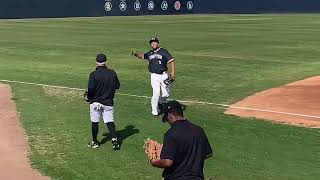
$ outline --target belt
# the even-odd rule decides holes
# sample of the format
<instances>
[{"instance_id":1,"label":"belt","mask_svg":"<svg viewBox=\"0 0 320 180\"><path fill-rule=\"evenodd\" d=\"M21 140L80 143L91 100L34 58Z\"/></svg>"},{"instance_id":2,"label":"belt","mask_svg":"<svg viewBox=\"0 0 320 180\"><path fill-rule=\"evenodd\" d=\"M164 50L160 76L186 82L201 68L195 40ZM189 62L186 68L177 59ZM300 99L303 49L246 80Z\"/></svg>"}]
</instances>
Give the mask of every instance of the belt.
<instances>
[{"instance_id":1,"label":"belt","mask_svg":"<svg viewBox=\"0 0 320 180\"><path fill-rule=\"evenodd\" d=\"M155 73L153 74L163 75L167 74L167 71L163 71L162 73Z\"/></svg>"}]
</instances>

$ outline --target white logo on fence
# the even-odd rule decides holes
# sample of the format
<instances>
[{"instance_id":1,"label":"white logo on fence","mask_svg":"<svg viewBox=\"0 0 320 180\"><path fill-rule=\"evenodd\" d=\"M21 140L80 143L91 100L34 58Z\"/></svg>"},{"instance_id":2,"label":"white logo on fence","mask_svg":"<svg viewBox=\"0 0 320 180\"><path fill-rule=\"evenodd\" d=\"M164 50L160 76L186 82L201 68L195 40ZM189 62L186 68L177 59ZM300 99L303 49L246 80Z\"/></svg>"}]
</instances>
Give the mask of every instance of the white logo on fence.
<instances>
[{"instance_id":1,"label":"white logo on fence","mask_svg":"<svg viewBox=\"0 0 320 180\"><path fill-rule=\"evenodd\" d=\"M137 12L138 11L141 9L141 2L140 4L139 0L137 0L134 4L134 8Z\"/></svg>"},{"instance_id":2,"label":"white logo on fence","mask_svg":"<svg viewBox=\"0 0 320 180\"><path fill-rule=\"evenodd\" d=\"M187 8L188 10L192 10L193 8L193 2L192 1L188 1L187 4Z\"/></svg>"},{"instance_id":3,"label":"white logo on fence","mask_svg":"<svg viewBox=\"0 0 320 180\"><path fill-rule=\"evenodd\" d=\"M155 3L153 1L149 1L148 5L148 9L151 11L154 10L155 6Z\"/></svg>"},{"instance_id":4,"label":"white logo on fence","mask_svg":"<svg viewBox=\"0 0 320 180\"><path fill-rule=\"evenodd\" d=\"M161 5L162 10L164 10L164 11L168 9L168 2L167 1L163 1Z\"/></svg>"},{"instance_id":5,"label":"white logo on fence","mask_svg":"<svg viewBox=\"0 0 320 180\"><path fill-rule=\"evenodd\" d=\"M125 11L127 9L127 5L125 1L121 1L119 5L119 7L121 11Z\"/></svg>"},{"instance_id":6,"label":"white logo on fence","mask_svg":"<svg viewBox=\"0 0 320 180\"><path fill-rule=\"evenodd\" d=\"M108 0L105 4L105 10L108 11L108 12L112 10L112 3L109 1Z\"/></svg>"}]
</instances>

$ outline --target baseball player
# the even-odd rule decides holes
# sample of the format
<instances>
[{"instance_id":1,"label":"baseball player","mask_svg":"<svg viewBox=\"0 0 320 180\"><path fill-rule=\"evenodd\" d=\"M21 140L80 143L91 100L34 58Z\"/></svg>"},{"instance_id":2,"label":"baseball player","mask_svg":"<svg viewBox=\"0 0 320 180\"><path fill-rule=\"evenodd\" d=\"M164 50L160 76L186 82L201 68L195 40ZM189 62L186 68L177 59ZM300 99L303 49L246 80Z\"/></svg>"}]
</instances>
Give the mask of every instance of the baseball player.
<instances>
[{"instance_id":1,"label":"baseball player","mask_svg":"<svg viewBox=\"0 0 320 180\"><path fill-rule=\"evenodd\" d=\"M164 104L164 115L162 119L163 122L168 122L172 127L165 133L164 138L161 154L159 159L151 159L150 162L152 166L165 169L164 170L162 175L165 180L203 180L204 178L203 170L204 164L204 160L212 156L212 149L204 130L200 127L187 120L184 118L182 105L176 101L171 101Z\"/></svg>"},{"instance_id":2,"label":"baseball player","mask_svg":"<svg viewBox=\"0 0 320 180\"><path fill-rule=\"evenodd\" d=\"M93 148L99 148L99 142L97 138L99 127L98 127L100 119L103 118L104 123L107 125L114 150L119 150L120 148L116 134L114 119L114 112L113 101L115 94L116 89L119 89L120 83L116 73L113 70L106 67L106 63L107 59L106 55L102 54L98 54L96 60L96 64L97 66L95 71L90 74L86 98L86 101L90 102L90 117L92 124L92 137L93 137L92 141L88 143L88 147Z\"/></svg>"},{"instance_id":3,"label":"baseball player","mask_svg":"<svg viewBox=\"0 0 320 180\"><path fill-rule=\"evenodd\" d=\"M151 100L152 114L152 115L157 116L158 116L163 103L165 103L170 94L169 93L169 85L170 83L165 83L168 79L168 75L167 73L168 69L167 64L171 64L171 75L170 73L171 82L175 79L175 64L174 59L166 49L160 47L158 38L152 38L149 42L150 45L152 49L148 52L144 54L140 54L136 52L132 52L132 54L138 58L142 59L146 59L149 63L149 68L148 66L149 71L151 74L151 83L153 91L153 95Z\"/></svg>"}]
</instances>

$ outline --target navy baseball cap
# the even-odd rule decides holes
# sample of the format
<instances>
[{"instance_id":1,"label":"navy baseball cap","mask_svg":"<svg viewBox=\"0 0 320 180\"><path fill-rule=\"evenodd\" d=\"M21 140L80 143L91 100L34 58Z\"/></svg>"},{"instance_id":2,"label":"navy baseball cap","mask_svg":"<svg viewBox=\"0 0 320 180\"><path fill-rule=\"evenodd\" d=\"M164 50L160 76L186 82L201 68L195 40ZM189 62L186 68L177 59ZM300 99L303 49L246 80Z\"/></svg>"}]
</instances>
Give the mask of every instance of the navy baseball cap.
<instances>
[{"instance_id":1,"label":"navy baseball cap","mask_svg":"<svg viewBox=\"0 0 320 180\"><path fill-rule=\"evenodd\" d=\"M183 108L182 103L181 105L178 101L174 100L163 104L163 110L164 114L162 118L162 121L165 122L167 121L168 113L171 109L175 108L179 108L179 109L183 110Z\"/></svg>"},{"instance_id":2,"label":"navy baseball cap","mask_svg":"<svg viewBox=\"0 0 320 180\"><path fill-rule=\"evenodd\" d=\"M105 54L98 54L96 58L96 62L99 63L103 63L107 61L107 58Z\"/></svg>"},{"instance_id":3,"label":"navy baseball cap","mask_svg":"<svg viewBox=\"0 0 320 180\"><path fill-rule=\"evenodd\" d=\"M153 43L151 42L155 42L159 43L159 39L155 37L154 37L150 39L149 44Z\"/></svg>"}]
</instances>

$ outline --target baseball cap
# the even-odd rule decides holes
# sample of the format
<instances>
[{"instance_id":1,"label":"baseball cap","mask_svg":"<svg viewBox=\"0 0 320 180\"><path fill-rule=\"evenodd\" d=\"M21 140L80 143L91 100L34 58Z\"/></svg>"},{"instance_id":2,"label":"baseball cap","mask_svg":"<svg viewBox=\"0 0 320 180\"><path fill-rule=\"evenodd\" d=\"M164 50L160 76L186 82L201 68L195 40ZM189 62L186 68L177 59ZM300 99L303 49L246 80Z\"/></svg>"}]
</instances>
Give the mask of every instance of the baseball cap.
<instances>
[{"instance_id":1,"label":"baseball cap","mask_svg":"<svg viewBox=\"0 0 320 180\"><path fill-rule=\"evenodd\" d=\"M175 108L180 108L182 110L183 108L182 103L181 105L178 101L174 100L163 104L163 110L164 114L162 118L162 121L165 122L167 121L168 112L172 109Z\"/></svg>"},{"instance_id":2,"label":"baseball cap","mask_svg":"<svg viewBox=\"0 0 320 180\"><path fill-rule=\"evenodd\" d=\"M96 58L96 62L99 63L103 63L107 61L107 58L105 54L98 54Z\"/></svg>"},{"instance_id":3,"label":"baseball cap","mask_svg":"<svg viewBox=\"0 0 320 180\"><path fill-rule=\"evenodd\" d=\"M155 42L159 43L159 39L155 37L154 37L149 40L149 44L153 43L151 42Z\"/></svg>"}]
</instances>

